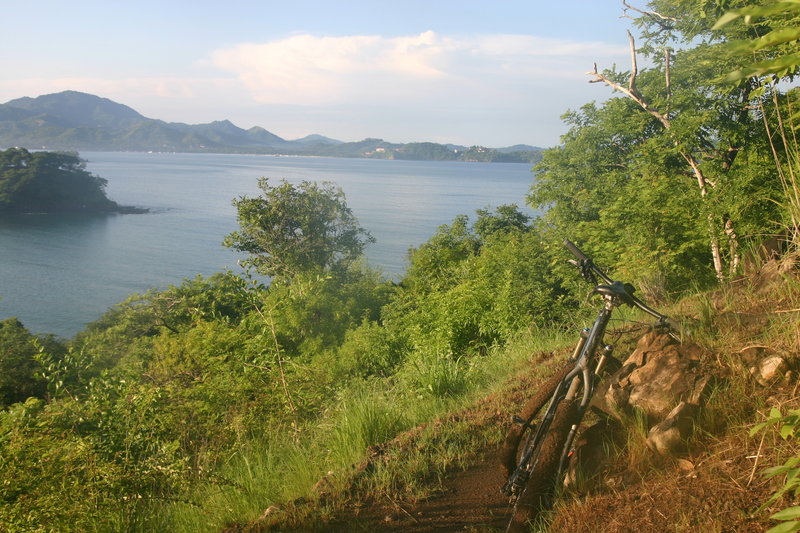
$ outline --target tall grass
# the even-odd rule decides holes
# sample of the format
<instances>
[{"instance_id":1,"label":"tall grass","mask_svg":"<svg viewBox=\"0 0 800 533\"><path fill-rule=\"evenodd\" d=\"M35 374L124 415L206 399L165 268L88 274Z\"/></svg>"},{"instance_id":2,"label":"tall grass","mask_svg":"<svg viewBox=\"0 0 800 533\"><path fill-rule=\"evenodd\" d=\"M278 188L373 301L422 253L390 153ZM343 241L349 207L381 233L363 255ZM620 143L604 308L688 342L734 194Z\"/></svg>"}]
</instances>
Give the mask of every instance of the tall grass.
<instances>
[{"instance_id":1,"label":"tall grass","mask_svg":"<svg viewBox=\"0 0 800 533\"><path fill-rule=\"evenodd\" d=\"M484 355L465 360L428 361L429 368L413 362L400 371L397 378L355 382L339 391L340 399L313 423L299 428L265 426L238 444L225 461L218 464L189 489L182 501L156 503L140 531L172 531L179 533L218 531L231 524L256 524L263 520L280 519L284 525L303 518L292 502L318 499L321 492L343 495L354 482L377 495L419 497L441 482L447 470L454 465L464 464L491 441L500 438L496 428L486 428L487 433L476 432L467 421L430 424L440 417L467 407L528 364L532 353L560 349L576 337L560 331L535 328L522 331L503 347L493 347ZM388 442L402 432L416 426L420 428L420 442L404 450L402 459L380 463L365 477L356 467L368 459L370 447ZM324 513L326 505L336 508L335 497L317 503L314 513Z\"/></svg>"}]
</instances>

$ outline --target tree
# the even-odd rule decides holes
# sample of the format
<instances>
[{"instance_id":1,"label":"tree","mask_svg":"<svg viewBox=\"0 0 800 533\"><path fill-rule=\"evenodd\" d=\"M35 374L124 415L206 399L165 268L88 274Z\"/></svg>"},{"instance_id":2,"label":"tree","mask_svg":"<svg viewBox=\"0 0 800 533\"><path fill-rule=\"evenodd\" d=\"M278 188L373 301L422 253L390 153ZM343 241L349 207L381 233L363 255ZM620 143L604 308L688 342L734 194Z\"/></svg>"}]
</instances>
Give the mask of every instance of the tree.
<instances>
[{"instance_id":1,"label":"tree","mask_svg":"<svg viewBox=\"0 0 800 533\"><path fill-rule=\"evenodd\" d=\"M612 232L619 233L619 247L628 250L639 248L637 255L664 258L664 245L687 258L686 252L695 247L697 230L704 224L706 254L719 280L736 272L739 262L740 239L762 233L775 209L768 204L776 200L777 188L764 180L764 136L759 117L752 112L753 84L723 85L719 80L734 65L724 43L743 36L741 29L724 33L711 29L722 12L719 3L693 0L653 1L648 6L652 11L635 8L625 1L626 13L636 13L636 24L642 29L644 46L637 48L633 36L629 33L631 64L629 72L591 70L591 81L603 83L623 96L567 116L575 126L567 136L561 153L546 155L531 198L539 206L555 205L547 215L564 229L569 221L600 223L609 239ZM658 224L640 224L660 207L664 216ZM645 56L652 67L639 70L637 55ZM681 266L696 271L696 249L691 251L692 260ZM584 176L583 181L569 175L575 165ZM591 156L581 157L582 149ZM653 193L659 191L661 202Z\"/></svg>"},{"instance_id":2,"label":"tree","mask_svg":"<svg viewBox=\"0 0 800 533\"><path fill-rule=\"evenodd\" d=\"M0 152L0 213L39 212L103 212L120 211L120 206L107 198L105 192L106 180L92 174L86 170L84 161L72 153L46 152L30 152L21 148L14 148Z\"/></svg>"},{"instance_id":3,"label":"tree","mask_svg":"<svg viewBox=\"0 0 800 533\"><path fill-rule=\"evenodd\" d=\"M727 44L737 61L736 69L727 74L724 80L735 86L746 84L757 87L753 92L753 106L760 111L777 174L784 190L787 233L796 244L800 242L800 175L798 167L800 160L800 148L795 134L798 116L795 111L799 91L796 86L782 95L780 82L785 78L792 82L800 71L800 54L797 50L797 41L800 36L800 3L788 1L764 3L753 3L727 13L716 22L713 29L729 28L742 19L744 28L751 30L750 38L734 40Z\"/></svg>"},{"instance_id":4,"label":"tree","mask_svg":"<svg viewBox=\"0 0 800 533\"><path fill-rule=\"evenodd\" d=\"M35 356L39 351L38 343L45 344L51 349L55 348L55 343L50 339L36 339L15 317L0 321L0 408L4 408L14 403L24 401L30 397L44 397L46 382L39 377L40 366Z\"/></svg>"},{"instance_id":5,"label":"tree","mask_svg":"<svg viewBox=\"0 0 800 533\"><path fill-rule=\"evenodd\" d=\"M261 178L258 183L263 195L251 198L243 196L233 202L236 208L241 229L227 236L223 242L227 246L251 255L245 262L252 265L260 272L278 280L288 281L302 274L341 272L362 255L364 247L375 240L368 232L359 226L356 218L346 204L344 194L341 189L328 182L320 184L304 181L297 186L282 180L280 186L271 186L266 178Z\"/></svg>"}]
</instances>

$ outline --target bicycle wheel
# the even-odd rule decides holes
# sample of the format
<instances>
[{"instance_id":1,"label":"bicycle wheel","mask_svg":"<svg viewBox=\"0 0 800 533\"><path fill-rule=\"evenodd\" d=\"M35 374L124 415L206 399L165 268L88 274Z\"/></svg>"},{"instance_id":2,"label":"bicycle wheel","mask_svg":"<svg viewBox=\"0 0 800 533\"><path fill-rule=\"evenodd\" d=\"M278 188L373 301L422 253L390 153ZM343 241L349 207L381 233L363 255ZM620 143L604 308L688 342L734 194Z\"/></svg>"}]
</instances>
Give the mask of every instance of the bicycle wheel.
<instances>
[{"instance_id":1,"label":"bicycle wheel","mask_svg":"<svg viewBox=\"0 0 800 533\"><path fill-rule=\"evenodd\" d=\"M543 439L536 454L536 463L527 483L513 506L512 514L506 533L521 533L529 531L527 524L539 517L540 513L550 507L552 498L559 482L558 471L563 449L570 429L577 417L578 402L574 400L568 401L564 400L558 407L548 432Z\"/></svg>"},{"instance_id":2,"label":"bicycle wheel","mask_svg":"<svg viewBox=\"0 0 800 533\"><path fill-rule=\"evenodd\" d=\"M524 421L524 425L514 424L507 434L499 452L500 463L507 477L517 469L520 457L525 449L528 441L535 433L535 427L531 423L542 407L550 400L557 385L562 381L569 371L574 368L574 364L570 363L549 379L527 403L523 408L519 416Z\"/></svg>"}]
</instances>

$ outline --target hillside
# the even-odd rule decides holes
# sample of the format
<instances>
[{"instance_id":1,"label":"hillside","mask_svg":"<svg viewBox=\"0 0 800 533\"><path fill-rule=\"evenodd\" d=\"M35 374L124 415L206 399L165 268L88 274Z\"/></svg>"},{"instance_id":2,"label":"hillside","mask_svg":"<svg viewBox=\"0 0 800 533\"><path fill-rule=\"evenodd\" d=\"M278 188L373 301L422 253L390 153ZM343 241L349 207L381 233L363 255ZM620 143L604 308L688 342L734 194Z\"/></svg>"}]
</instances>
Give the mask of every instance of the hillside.
<instances>
[{"instance_id":1,"label":"hillside","mask_svg":"<svg viewBox=\"0 0 800 533\"><path fill-rule=\"evenodd\" d=\"M421 143L394 144L375 139L346 143L317 134L312 134L296 140L286 140L260 127L241 129L226 119L204 124L171 123L145 117L129 107L104 98L74 91L66 91L60 93L15 99L0 105L0 147L25 147L30 149L112 151L154 151L275 154L347 157L396 158L426 160L463 160L533 162L537 160L541 149L524 145L509 148L489 149L483 148L479 158L468 154L469 148L422 143L438 149L417 150L412 147Z\"/></svg>"},{"instance_id":2,"label":"hillside","mask_svg":"<svg viewBox=\"0 0 800 533\"><path fill-rule=\"evenodd\" d=\"M750 429L764 421L770 409L799 409L797 369L800 358L796 347L800 308L800 274L797 255L768 262L748 278L741 278L719 289L678 302L671 310L686 328L685 345L697 344L702 353L699 365L713 380L713 390L709 391L691 437L677 454L665 456L648 447L639 417L631 416L604 428L603 446L591 450L592 462L584 465L580 479L565 488L543 527L552 532L581 531L603 533L722 531L763 531L776 523L768 517L791 502L791 498L767 501L782 486L781 478L766 477L767 470L800 451L798 444L778 438L776 427L750 437ZM545 348L524 340L497 357L511 365L498 381L476 391L464 405L364 452L363 459L349 472L333 471L314 486L306 498L269 508L252 522L229 526L225 531L257 532L290 529L329 531L423 532L502 531L508 521L509 507L499 489L504 481L498 460L503 434L510 427L509 419L572 352L570 344ZM625 325L610 336L618 338L618 354L624 362L647 331L647 327ZM778 353L789 365L765 380L757 365ZM588 452L578 444L577 457Z\"/></svg>"}]
</instances>

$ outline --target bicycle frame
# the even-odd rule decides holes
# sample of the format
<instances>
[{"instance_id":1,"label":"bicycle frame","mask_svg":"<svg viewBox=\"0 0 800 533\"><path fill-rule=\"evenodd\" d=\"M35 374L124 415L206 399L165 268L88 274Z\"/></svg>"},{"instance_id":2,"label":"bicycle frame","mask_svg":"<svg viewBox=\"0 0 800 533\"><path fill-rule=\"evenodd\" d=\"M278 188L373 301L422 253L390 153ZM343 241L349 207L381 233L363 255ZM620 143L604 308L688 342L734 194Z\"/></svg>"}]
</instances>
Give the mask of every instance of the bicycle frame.
<instances>
[{"instance_id":1,"label":"bicycle frame","mask_svg":"<svg viewBox=\"0 0 800 533\"><path fill-rule=\"evenodd\" d=\"M672 323L670 319L654 310L632 295L633 287L613 280L593 264L591 260L570 241L565 241L565 245L579 261L572 262L580 268L583 278L596 283L596 276L601 278L606 284L595 285L594 292L602 295L604 303L591 329L585 329L569 361L575 365L556 385L544 414L535 431L533 437L526 442L516 468L510 475L501 492L515 498L519 496L537 465L539 445L547 434L561 402L575 400L582 386L582 393L575 417L563 446L556 476L556 484L562 479L570 454L572 444L592 399L598 379L612 354L613 346L603 344L603 338L614 309L623 304L634 306L658 319L657 325L668 326ZM530 430L534 427L527 421L522 421Z\"/></svg>"},{"instance_id":2,"label":"bicycle frame","mask_svg":"<svg viewBox=\"0 0 800 533\"><path fill-rule=\"evenodd\" d=\"M534 437L528 444L520 460L520 465L510 477L503 490L510 495L515 494L523 487L536 463L536 459L531 457L537 449L537 445L549 429L559 403L564 400L572 400L578 392L578 388L583 384L583 392L577 418L571 429L564 448L559 469L559 479L565 467L570 447L593 396L598 374L602 372L604 366L613 349L611 346L605 346L601 355L597 357L613 308L620 304L615 297L605 297L605 304L591 328L583 332L570 360L575 360L575 366L561 381L554 391L541 422L538 426ZM592 364L597 359L597 365Z\"/></svg>"}]
</instances>

